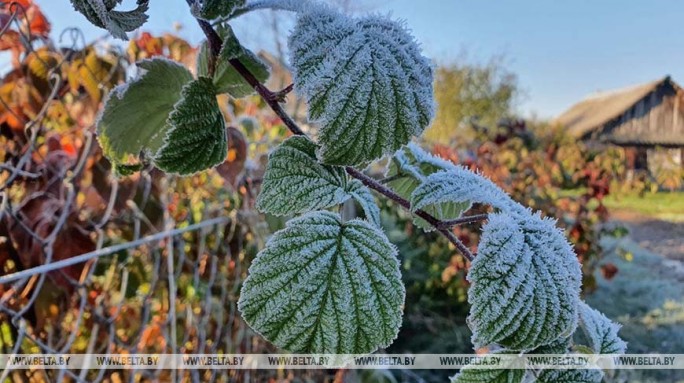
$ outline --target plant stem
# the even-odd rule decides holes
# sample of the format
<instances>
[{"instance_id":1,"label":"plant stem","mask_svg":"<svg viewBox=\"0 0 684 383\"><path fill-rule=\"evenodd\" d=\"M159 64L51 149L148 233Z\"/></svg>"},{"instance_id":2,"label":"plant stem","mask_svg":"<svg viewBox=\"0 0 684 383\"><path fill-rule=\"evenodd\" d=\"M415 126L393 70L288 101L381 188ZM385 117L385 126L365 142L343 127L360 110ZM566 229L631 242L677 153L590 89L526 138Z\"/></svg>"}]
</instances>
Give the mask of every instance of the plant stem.
<instances>
[{"instance_id":1,"label":"plant stem","mask_svg":"<svg viewBox=\"0 0 684 383\"><path fill-rule=\"evenodd\" d=\"M235 69L257 92L294 135L306 135L298 125L285 111L280 104L278 93L273 92L260 83L252 73L237 59L230 59L229 62ZM407 210L411 211L410 202L376 180L350 166L346 166L345 170L350 176L359 180L365 185L395 202ZM458 239L450 229L448 224L436 218L423 210L417 210L412 212L433 226L453 244L468 260L472 261L475 257L465 244ZM207 39L212 57L210 64L209 72L213 74L223 41L211 24L203 20L197 19L199 24ZM187 0L190 5L191 0Z\"/></svg>"},{"instance_id":2,"label":"plant stem","mask_svg":"<svg viewBox=\"0 0 684 383\"><path fill-rule=\"evenodd\" d=\"M406 176L403 174L395 174L395 175L383 178L378 181L379 182L382 184L386 184L393 181L404 178Z\"/></svg>"},{"instance_id":3,"label":"plant stem","mask_svg":"<svg viewBox=\"0 0 684 383\"><path fill-rule=\"evenodd\" d=\"M229 62L247 83L250 84L278 116L293 134L298 135L304 135L304 133L294 121L289 116L280 105L279 100L282 99L281 92L274 93L264 86L238 59L230 59ZM211 54L209 73L213 74L215 70L215 66L222 47L223 41L211 24L206 21L198 19L198 22L207 39ZM283 92L288 92L292 89L288 87Z\"/></svg>"},{"instance_id":4,"label":"plant stem","mask_svg":"<svg viewBox=\"0 0 684 383\"><path fill-rule=\"evenodd\" d=\"M478 214L476 215L467 216L452 220L442 221L441 220L440 227L445 229L453 227L459 225L479 222L487 219L489 214Z\"/></svg>"},{"instance_id":5,"label":"plant stem","mask_svg":"<svg viewBox=\"0 0 684 383\"><path fill-rule=\"evenodd\" d=\"M344 168L350 176L359 180L368 187L378 192L401 206L407 210L411 211L410 202L397 194L392 190L372 178L352 167L348 166ZM474 256L470 250L447 228L443 228L444 223L428 213L422 210L416 210L413 213L426 221L433 226L451 242L468 260L472 261Z\"/></svg>"}]
</instances>

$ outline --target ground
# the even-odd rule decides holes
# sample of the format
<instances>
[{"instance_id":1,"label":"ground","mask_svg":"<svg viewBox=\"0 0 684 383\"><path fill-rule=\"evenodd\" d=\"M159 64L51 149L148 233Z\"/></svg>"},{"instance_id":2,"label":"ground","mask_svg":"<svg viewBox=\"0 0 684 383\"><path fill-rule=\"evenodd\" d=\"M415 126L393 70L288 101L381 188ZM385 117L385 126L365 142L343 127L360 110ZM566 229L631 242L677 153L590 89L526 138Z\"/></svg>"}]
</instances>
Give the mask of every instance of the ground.
<instances>
[{"instance_id":1,"label":"ground","mask_svg":"<svg viewBox=\"0 0 684 383\"><path fill-rule=\"evenodd\" d=\"M612 214L613 219L622 223L629 229L629 237L641 247L652 252L673 260L684 261L684 222L674 222L651 217L638 213L634 213L622 210L614 212Z\"/></svg>"},{"instance_id":2,"label":"ground","mask_svg":"<svg viewBox=\"0 0 684 383\"><path fill-rule=\"evenodd\" d=\"M585 299L593 306L600 308L607 316L623 325L620 334L628 342L628 353L684 353L684 193L672 195L656 195L651 198L647 195L644 199L625 198L620 201L610 201L612 216L615 221L626 226L630 231L629 236L618 239L604 239L603 244L607 250L603 263L614 263L620 269L613 279L607 280L597 273L598 289ZM621 371L623 380L633 382L684 382L684 371L654 371L631 373Z\"/></svg>"}]
</instances>

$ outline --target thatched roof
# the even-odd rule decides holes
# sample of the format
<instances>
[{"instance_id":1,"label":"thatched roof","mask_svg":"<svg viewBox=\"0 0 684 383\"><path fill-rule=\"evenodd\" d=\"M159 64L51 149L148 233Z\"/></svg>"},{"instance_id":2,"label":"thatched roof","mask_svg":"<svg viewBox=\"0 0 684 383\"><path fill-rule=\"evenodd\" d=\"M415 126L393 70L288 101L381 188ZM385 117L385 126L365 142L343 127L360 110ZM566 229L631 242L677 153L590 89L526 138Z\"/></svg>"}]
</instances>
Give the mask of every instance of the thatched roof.
<instances>
[{"instance_id":1,"label":"thatched roof","mask_svg":"<svg viewBox=\"0 0 684 383\"><path fill-rule=\"evenodd\" d=\"M577 137L581 137L620 116L626 111L659 87L663 82L671 81L669 76L662 79L647 83L611 91L605 92L599 92L592 95L574 105L558 117L556 118L555 122L566 127L570 134Z\"/></svg>"}]
</instances>

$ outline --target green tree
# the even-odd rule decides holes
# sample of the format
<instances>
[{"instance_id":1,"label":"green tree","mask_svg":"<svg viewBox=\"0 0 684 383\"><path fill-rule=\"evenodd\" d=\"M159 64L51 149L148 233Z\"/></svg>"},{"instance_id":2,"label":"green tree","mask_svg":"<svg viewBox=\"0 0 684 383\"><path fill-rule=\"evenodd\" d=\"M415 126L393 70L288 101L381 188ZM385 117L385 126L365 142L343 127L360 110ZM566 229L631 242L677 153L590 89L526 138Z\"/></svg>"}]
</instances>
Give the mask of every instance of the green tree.
<instances>
[{"instance_id":1,"label":"green tree","mask_svg":"<svg viewBox=\"0 0 684 383\"><path fill-rule=\"evenodd\" d=\"M435 73L434 95L438 105L436 117L432 125L426 132L424 137L428 140L437 143L447 144L456 140L472 138L472 129L464 129L471 121L475 120L480 124L487 126L494 126L500 119L512 116L514 105L519 94L517 76L506 68L504 60L500 55L491 59L487 64L461 63L456 62L438 67Z\"/></svg>"}]
</instances>

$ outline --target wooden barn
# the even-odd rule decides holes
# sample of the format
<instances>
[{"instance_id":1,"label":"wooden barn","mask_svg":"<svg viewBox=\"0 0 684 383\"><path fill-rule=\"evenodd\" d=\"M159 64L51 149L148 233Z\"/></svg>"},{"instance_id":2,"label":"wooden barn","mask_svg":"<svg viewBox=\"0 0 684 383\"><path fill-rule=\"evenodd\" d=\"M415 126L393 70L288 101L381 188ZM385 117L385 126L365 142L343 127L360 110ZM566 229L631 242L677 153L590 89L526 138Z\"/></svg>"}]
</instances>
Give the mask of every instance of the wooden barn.
<instances>
[{"instance_id":1,"label":"wooden barn","mask_svg":"<svg viewBox=\"0 0 684 383\"><path fill-rule=\"evenodd\" d=\"M636 170L653 168L659 166L684 166L684 90L668 76L663 79L627 88L594 94L574 105L556 119L556 123L563 125L571 134L593 146L616 145L625 148L629 167Z\"/></svg>"}]
</instances>

